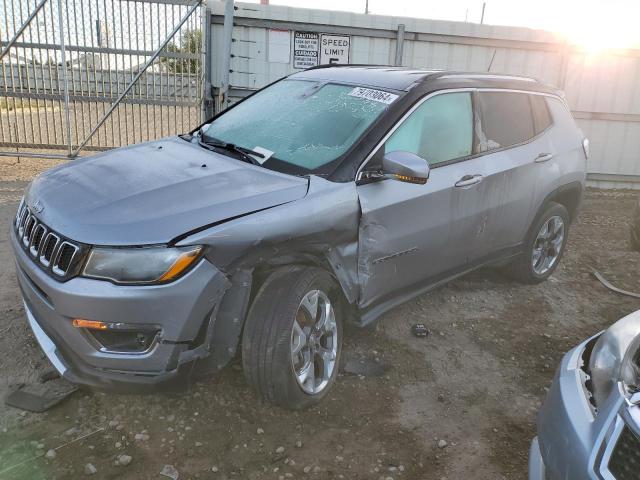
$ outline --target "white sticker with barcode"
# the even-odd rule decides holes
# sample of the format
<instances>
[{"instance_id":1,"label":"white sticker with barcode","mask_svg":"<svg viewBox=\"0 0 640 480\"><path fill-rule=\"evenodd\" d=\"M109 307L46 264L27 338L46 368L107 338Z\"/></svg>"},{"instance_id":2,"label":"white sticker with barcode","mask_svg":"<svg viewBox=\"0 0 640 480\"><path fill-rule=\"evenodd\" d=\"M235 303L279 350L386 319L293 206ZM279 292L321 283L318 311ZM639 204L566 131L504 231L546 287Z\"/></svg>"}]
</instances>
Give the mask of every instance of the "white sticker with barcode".
<instances>
[{"instance_id":1,"label":"white sticker with barcode","mask_svg":"<svg viewBox=\"0 0 640 480\"><path fill-rule=\"evenodd\" d=\"M366 88L362 87L356 87L347 95L365 99L379 102L387 104L391 104L395 100L398 98L398 95L384 91L373 89Z\"/></svg>"}]
</instances>

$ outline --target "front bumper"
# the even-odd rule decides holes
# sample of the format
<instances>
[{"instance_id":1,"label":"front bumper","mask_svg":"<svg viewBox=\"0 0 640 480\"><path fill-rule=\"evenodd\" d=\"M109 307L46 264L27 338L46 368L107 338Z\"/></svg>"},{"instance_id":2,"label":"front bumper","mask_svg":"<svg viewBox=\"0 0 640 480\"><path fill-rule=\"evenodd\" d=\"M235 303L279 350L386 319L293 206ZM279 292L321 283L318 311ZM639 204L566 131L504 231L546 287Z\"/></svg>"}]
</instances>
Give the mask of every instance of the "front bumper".
<instances>
[{"instance_id":1,"label":"front bumper","mask_svg":"<svg viewBox=\"0 0 640 480\"><path fill-rule=\"evenodd\" d=\"M599 409L596 415L590 405L585 384L586 376L582 370L584 352L595 340L597 336L584 342L566 354L557 372L553 383L538 417L538 435L531 444L529 463L529 480L582 480L587 479L612 480L616 478L609 470L609 461L624 425L638 433L640 422L634 419L640 418L640 406L629 406L622 392L614 391L610 397Z\"/></svg>"},{"instance_id":2,"label":"front bumper","mask_svg":"<svg viewBox=\"0 0 640 480\"><path fill-rule=\"evenodd\" d=\"M532 442L530 447L528 468L529 470L529 480L546 480L545 465L540 451L538 438L536 436Z\"/></svg>"},{"instance_id":3,"label":"front bumper","mask_svg":"<svg viewBox=\"0 0 640 480\"><path fill-rule=\"evenodd\" d=\"M63 377L77 384L110 391L146 391L154 387L165 387L180 383L183 379L181 373L196 356L193 350L204 351L196 342L202 340L202 328L207 326L229 284L228 279L210 263L204 259L182 278L169 284L142 286L122 286L103 281L77 277L61 283L53 279L36 265L18 244L13 232L10 236L16 259L17 278L23 295L27 318L43 350ZM152 346L144 352L113 352L101 347L87 331L71 326L74 318L126 324L143 329L152 326L160 331Z\"/></svg>"}]
</instances>

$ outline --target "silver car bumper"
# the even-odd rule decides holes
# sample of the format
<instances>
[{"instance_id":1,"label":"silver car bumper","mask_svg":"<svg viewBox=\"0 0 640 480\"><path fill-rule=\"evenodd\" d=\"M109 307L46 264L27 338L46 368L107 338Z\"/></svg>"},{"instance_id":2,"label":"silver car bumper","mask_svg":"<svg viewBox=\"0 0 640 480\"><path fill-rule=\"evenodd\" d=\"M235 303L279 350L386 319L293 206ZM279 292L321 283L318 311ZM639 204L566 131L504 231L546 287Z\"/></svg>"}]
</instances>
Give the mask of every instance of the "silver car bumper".
<instances>
[{"instance_id":1,"label":"silver car bumper","mask_svg":"<svg viewBox=\"0 0 640 480\"><path fill-rule=\"evenodd\" d=\"M52 363L62 375L75 383L111 390L139 390L136 386L146 389L150 386L174 381L184 363L193 359L192 350L199 346L194 344L203 326L211 317L229 284L225 276L204 259L182 278L170 284L146 286L120 286L108 282L77 277L61 283L55 280L37 266L18 245L15 235L10 235L15 256L18 282L23 294L27 319L41 347ZM143 352L114 352L100 346L86 329L72 327L74 318L103 321L109 323L125 323L135 328L155 328L158 334L151 347Z\"/></svg>"},{"instance_id":2,"label":"silver car bumper","mask_svg":"<svg viewBox=\"0 0 640 480\"><path fill-rule=\"evenodd\" d=\"M26 315L29 324L39 345L52 364L62 376L67 370L67 368L61 359L58 351L55 345L49 336L44 332L35 319L27 305L26 302L23 302Z\"/></svg>"},{"instance_id":3,"label":"silver car bumper","mask_svg":"<svg viewBox=\"0 0 640 480\"><path fill-rule=\"evenodd\" d=\"M535 437L532 442L530 447L529 456L529 462L528 466L529 474L529 480L546 480L545 468L544 461L541 454L539 446L538 438Z\"/></svg>"},{"instance_id":4,"label":"silver car bumper","mask_svg":"<svg viewBox=\"0 0 640 480\"><path fill-rule=\"evenodd\" d=\"M532 442L529 460L529 480L582 480L587 479L616 480L615 471L629 467L626 462L632 467L636 459L622 455L621 435L625 430L632 431L637 437L640 433L640 406L628 405L622 392L615 391L595 415L589 403L585 382L585 376L581 369L583 352L588 345L595 340L597 336L584 342L566 354L560 366L538 417L538 436ZM640 477L619 477L621 478L640 478Z\"/></svg>"}]
</instances>

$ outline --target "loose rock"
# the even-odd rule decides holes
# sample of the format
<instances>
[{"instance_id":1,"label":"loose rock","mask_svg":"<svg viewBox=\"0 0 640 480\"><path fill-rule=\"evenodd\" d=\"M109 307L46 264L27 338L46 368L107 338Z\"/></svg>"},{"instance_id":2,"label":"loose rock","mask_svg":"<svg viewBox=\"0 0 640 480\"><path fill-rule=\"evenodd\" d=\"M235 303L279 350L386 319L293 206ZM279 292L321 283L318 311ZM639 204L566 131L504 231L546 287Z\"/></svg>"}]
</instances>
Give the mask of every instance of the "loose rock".
<instances>
[{"instance_id":1,"label":"loose rock","mask_svg":"<svg viewBox=\"0 0 640 480\"><path fill-rule=\"evenodd\" d=\"M93 464L89 463L84 466L84 471L85 475L93 475L97 473L97 469Z\"/></svg>"},{"instance_id":2,"label":"loose rock","mask_svg":"<svg viewBox=\"0 0 640 480\"><path fill-rule=\"evenodd\" d=\"M128 455L123 454L123 455L118 456L116 461L118 465L122 466L126 466L130 464L132 460L132 457Z\"/></svg>"},{"instance_id":3,"label":"loose rock","mask_svg":"<svg viewBox=\"0 0 640 480\"><path fill-rule=\"evenodd\" d=\"M163 476L170 478L173 480L178 480L179 476L179 472L177 471L173 465L172 465L166 464L168 465L164 465L164 466L160 472L160 475Z\"/></svg>"}]
</instances>

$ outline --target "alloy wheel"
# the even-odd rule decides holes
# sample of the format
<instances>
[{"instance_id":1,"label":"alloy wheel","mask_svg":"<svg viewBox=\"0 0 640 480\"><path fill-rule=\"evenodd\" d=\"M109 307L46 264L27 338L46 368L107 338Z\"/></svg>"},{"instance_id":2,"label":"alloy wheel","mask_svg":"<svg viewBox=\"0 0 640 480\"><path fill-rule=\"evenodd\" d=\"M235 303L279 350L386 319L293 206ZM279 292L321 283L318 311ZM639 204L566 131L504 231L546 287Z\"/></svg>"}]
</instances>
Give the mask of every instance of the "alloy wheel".
<instances>
[{"instance_id":1,"label":"alloy wheel","mask_svg":"<svg viewBox=\"0 0 640 480\"><path fill-rule=\"evenodd\" d=\"M565 234L565 227L563 219L559 216L553 216L546 221L542 226L534 242L531 260L534 272L538 275L544 275L555 266L560 256Z\"/></svg>"},{"instance_id":2,"label":"alloy wheel","mask_svg":"<svg viewBox=\"0 0 640 480\"><path fill-rule=\"evenodd\" d=\"M299 386L306 394L315 395L321 393L329 384L335 369L338 350L338 330L335 315L335 310L328 296L322 290L312 290L303 296L294 319L291 335L291 359L293 371Z\"/></svg>"}]
</instances>

